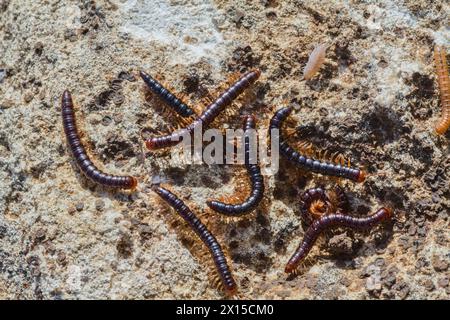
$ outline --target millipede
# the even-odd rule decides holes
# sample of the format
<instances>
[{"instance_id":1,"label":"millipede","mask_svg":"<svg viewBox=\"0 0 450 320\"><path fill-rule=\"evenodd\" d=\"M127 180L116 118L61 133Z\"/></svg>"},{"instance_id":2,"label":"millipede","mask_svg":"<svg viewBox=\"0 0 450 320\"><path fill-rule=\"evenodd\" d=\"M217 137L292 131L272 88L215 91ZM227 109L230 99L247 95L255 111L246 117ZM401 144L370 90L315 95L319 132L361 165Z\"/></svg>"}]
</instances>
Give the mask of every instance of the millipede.
<instances>
[{"instance_id":1,"label":"millipede","mask_svg":"<svg viewBox=\"0 0 450 320\"><path fill-rule=\"evenodd\" d=\"M322 187L311 188L303 192L300 196L301 203L300 208L300 215L305 224L310 225L314 220L319 218L324 215L335 211L339 213L346 213L349 209L349 201L343 189L337 185L332 191L327 191Z\"/></svg>"},{"instance_id":2,"label":"millipede","mask_svg":"<svg viewBox=\"0 0 450 320\"><path fill-rule=\"evenodd\" d=\"M225 255L218 241L201 221L188 207L183 201L170 191L158 185L154 185L152 188L164 201L174 209L191 228L201 240L209 250L226 293L231 296L237 293L237 285L232 275L231 270L228 265Z\"/></svg>"},{"instance_id":3,"label":"millipede","mask_svg":"<svg viewBox=\"0 0 450 320\"><path fill-rule=\"evenodd\" d=\"M273 130L278 130L279 134L279 147L280 153L290 161L304 169L317 173L349 179L356 182L364 182L366 175L364 171L357 168L348 167L332 163L311 158L296 151L291 147L283 137L281 130L282 123L292 112L292 107L284 107L277 111L272 118L270 122L269 132L269 136L271 136Z\"/></svg>"},{"instance_id":4,"label":"millipede","mask_svg":"<svg viewBox=\"0 0 450 320\"><path fill-rule=\"evenodd\" d=\"M97 184L108 187L134 190L137 186L137 179L132 176L120 176L107 174L98 169L89 158L79 136L75 118L74 107L72 97L69 91L65 90L62 96L62 113L63 125L67 141L78 166L85 176L87 177Z\"/></svg>"},{"instance_id":5,"label":"millipede","mask_svg":"<svg viewBox=\"0 0 450 320\"><path fill-rule=\"evenodd\" d=\"M143 71L140 71L140 75L143 80L149 89L161 99L179 115L182 117L190 117L196 114L188 105L178 98L171 92L166 88L159 82L148 74Z\"/></svg>"},{"instance_id":6,"label":"millipede","mask_svg":"<svg viewBox=\"0 0 450 320\"><path fill-rule=\"evenodd\" d=\"M439 46L435 46L434 51L434 59L436 67L437 77L439 85L441 99L442 113L441 117L435 127L435 131L440 135L444 135L450 126L450 83L449 74L446 56L446 52L444 48Z\"/></svg>"},{"instance_id":7,"label":"millipede","mask_svg":"<svg viewBox=\"0 0 450 320\"><path fill-rule=\"evenodd\" d=\"M285 272L290 273L294 272L301 261L305 259L305 258L311 250L319 236L320 236L322 232L333 227L348 227L354 229L367 229L379 223L392 217L393 211L387 208L381 208L374 213L366 217L354 217L340 213L327 214L316 220L307 228L302 241L288 262L285 267Z\"/></svg>"},{"instance_id":8,"label":"millipede","mask_svg":"<svg viewBox=\"0 0 450 320\"><path fill-rule=\"evenodd\" d=\"M255 129L255 117L249 115L244 118L244 124L243 128L244 132L244 140L245 164L251 183L251 192L248 198L241 203L237 204L230 204L218 201L210 200L206 202L209 207L215 211L228 216L241 216L255 209L263 198L264 190L264 180L260 168L258 164L252 164L250 160L250 138L248 134L250 131Z\"/></svg>"},{"instance_id":9,"label":"millipede","mask_svg":"<svg viewBox=\"0 0 450 320\"><path fill-rule=\"evenodd\" d=\"M301 217L304 222L308 225L312 223L315 217L319 217L326 213L327 208L329 200L324 189L321 186L316 188L312 188L305 191L300 197L301 201L300 210Z\"/></svg>"},{"instance_id":10,"label":"millipede","mask_svg":"<svg viewBox=\"0 0 450 320\"><path fill-rule=\"evenodd\" d=\"M202 112L202 114L186 127L163 136L150 138L145 141L146 147L150 150L154 150L174 146L180 142L180 138L185 135L191 135L198 127L202 126L203 130L212 123L217 116L253 83L260 77L260 70L253 70L246 73L242 76L232 85L226 90Z\"/></svg>"}]
</instances>

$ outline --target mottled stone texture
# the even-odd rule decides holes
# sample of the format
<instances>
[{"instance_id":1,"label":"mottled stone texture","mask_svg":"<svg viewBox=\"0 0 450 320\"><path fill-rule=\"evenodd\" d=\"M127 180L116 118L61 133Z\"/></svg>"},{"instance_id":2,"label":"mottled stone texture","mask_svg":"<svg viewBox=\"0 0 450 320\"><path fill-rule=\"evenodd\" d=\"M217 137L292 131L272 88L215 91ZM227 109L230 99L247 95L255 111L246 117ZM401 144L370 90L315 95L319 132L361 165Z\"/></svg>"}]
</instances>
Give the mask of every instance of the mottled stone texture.
<instances>
[{"instance_id":1,"label":"mottled stone texture","mask_svg":"<svg viewBox=\"0 0 450 320\"><path fill-rule=\"evenodd\" d=\"M229 253L242 298L311 299L449 299L449 291L449 136L435 137L432 127L440 111L431 51L435 43L449 46L448 13L450 9L446 1L299 1L294 0L222 1L204 0L110 1L0 1L0 298L67 299L90 298L111 299L222 298L208 277L214 270L200 258L189 237L173 224L169 211L147 187L150 175L167 181L200 212L206 210L205 199L238 192L236 184L248 181L237 167L180 165L166 153L148 153L142 158L140 131L168 132L174 117L165 117L153 100L145 104L142 81L134 76L141 68L170 85L177 93L183 93L187 102L200 110L202 98L217 95L217 89L233 73L259 67L263 75L245 103L236 103L236 115L225 120L231 128L240 124L239 113L255 113L259 126L267 126L273 111L287 102L297 107L290 125L309 129L307 139L319 147L342 152L367 168L370 175L363 185L304 173L283 162L279 174L266 177L267 198L263 207L248 220L226 223L211 213L202 216ZM384 204L395 208L396 221L363 234L340 230L330 233L312 253L312 260L296 278L283 275L284 265L305 232L298 214L298 192L319 184L330 186L338 182L348 191L354 215L362 215ZM141 184L136 194L114 193L99 188L82 178L65 145L58 102L65 88L72 91L84 140L95 162L109 173L138 175ZM309 54L317 43L330 43L325 62L318 76L306 82L300 78Z\"/></svg>"}]
</instances>

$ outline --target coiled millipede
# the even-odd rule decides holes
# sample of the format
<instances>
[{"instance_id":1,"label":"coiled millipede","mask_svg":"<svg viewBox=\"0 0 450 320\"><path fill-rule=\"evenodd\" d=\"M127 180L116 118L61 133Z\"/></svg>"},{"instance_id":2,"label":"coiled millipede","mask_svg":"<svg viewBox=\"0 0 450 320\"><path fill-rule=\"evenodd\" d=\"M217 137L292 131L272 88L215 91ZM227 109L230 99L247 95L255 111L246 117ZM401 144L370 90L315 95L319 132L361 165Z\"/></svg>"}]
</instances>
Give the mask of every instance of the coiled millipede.
<instances>
[{"instance_id":1,"label":"coiled millipede","mask_svg":"<svg viewBox=\"0 0 450 320\"><path fill-rule=\"evenodd\" d=\"M347 227L355 229L364 229L369 228L382 221L391 218L393 213L391 209L385 208L381 208L373 214L366 217L354 217L340 213L327 214L316 220L309 226L305 233L302 241L286 265L285 270L286 273L290 273L294 272L301 261L303 261L310 251L318 238L324 231L333 227Z\"/></svg>"},{"instance_id":2,"label":"coiled millipede","mask_svg":"<svg viewBox=\"0 0 450 320\"><path fill-rule=\"evenodd\" d=\"M310 225L315 220L326 214L333 213L331 212L347 213L349 209L349 202L347 196L341 187L336 185L333 190L327 191L322 187L311 188L303 192L300 196L301 203L300 208L300 214L302 219L306 225Z\"/></svg>"}]
</instances>

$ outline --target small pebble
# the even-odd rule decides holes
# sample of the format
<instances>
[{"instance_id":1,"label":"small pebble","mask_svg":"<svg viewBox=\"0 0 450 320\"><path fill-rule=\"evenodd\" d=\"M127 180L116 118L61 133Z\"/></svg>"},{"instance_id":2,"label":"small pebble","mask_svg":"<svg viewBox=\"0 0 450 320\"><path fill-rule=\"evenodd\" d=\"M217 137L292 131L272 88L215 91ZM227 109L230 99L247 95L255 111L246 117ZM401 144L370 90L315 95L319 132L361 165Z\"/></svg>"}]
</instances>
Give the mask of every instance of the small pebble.
<instances>
[{"instance_id":1,"label":"small pebble","mask_svg":"<svg viewBox=\"0 0 450 320\"><path fill-rule=\"evenodd\" d=\"M383 292L383 298L386 299L392 300L395 299L395 293L391 291L386 291L388 292Z\"/></svg>"},{"instance_id":2,"label":"small pebble","mask_svg":"<svg viewBox=\"0 0 450 320\"><path fill-rule=\"evenodd\" d=\"M103 210L105 206L105 204L103 200L99 199L100 200L96 200L95 203L95 207L97 211L103 211Z\"/></svg>"},{"instance_id":3,"label":"small pebble","mask_svg":"<svg viewBox=\"0 0 450 320\"><path fill-rule=\"evenodd\" d=\"M123 119L123 115L122 114L118 114L114 116L114 120L115 124L119 124L121 123Z\"/></svg>"},{"instance_id":4,"label":"small pebble","mask_svg":"<svg viewBox=\"0 0 450 320\"><path fill-rule=\"evenodd\" d=\"M396 278L395 274L389 274L385 279L384 277L383 283L387 288L391 288L395 283L396 282Z\"/></svg>"},{"instance_id":5,"label":"small pebble","mask_svg":"<svg viewBox=\"0 0 450 320\"><path fill-rule=\"evenodd\" d=\"M408 295L410 291L410 289L408 285L403 281L400 281L392 288L397 291L397 293L400 298L401 299L405 299Z\"/></svg>"},{"instance_id":6,"label":"small pebble","mask_svg":"<svg viewBox=\"0 0 450 320\"><path fill-rule=\"evenodd\" d=\"M233 22L238 23L244 18L245 14L245 12L240 10L236 10L234 14L233 21Z\"/></svg>"},{"instance_id":7,"label":"small pebble","mask_svg":"<svg viewBox=\"0 0 450 320\"><path fill-rule=\"evenodd\" d=\"M435 288L435 286L432 280L431 279L427 279L424 284L424 288L425 287L427 291L433 291Z\"/></svg>"},{"instance_id":8,"label":"small pebble","mask_svg":"<svg viewBox=\"0 0 450 320\"><path fill-rule=\"evenodd\" d=\"M382 286L382 284L380 280L380 277L375 275L376 276L371 276L367 278L365 286L367 291L372 294L376 296L379 296L381 292Z\"/></svg>"},{"instance_id":9,"label":"small pebble","mask_svg":"<svg viewBox=\"0 0 450 320\"><path fill-rule=\"evenodd\" d=\"M425 237L427 233L426 228L424 227L422 227L418 229L418 235L422 237Z\"/></svg>"},{"instance_id":10,"label":"small pebble","mask_svg":"<svg viewBox=\"0 0 450 320\"><path fill-rule=\"evenodd\" d=\"M123 95L119 93L117 93L113 95L112 100L115 105L118 106L122 105L125 99Z\"/></svg>"},{"instance_id":11,"label":"small pebble","mask_svg":"<svg viewBox=\"0 0 450 320\"><path fill-rule=\"evenodd\" d=\"M129 234L124 234L119 240L116 246L118 253L122 258L128 258L132 255L133 251L133 242Z\"/></svg>"},{"instance_id":12,"label":"small pebble","mask_svg":"<svg viewBox=\"0 0 450 320\"><path fill-rule=\"evenodd\" d=\"M39 228L35 233L34 237L36 241L36 242L40 242L44 240L46 236L46 230L43 228Z\"/></svg>"},{"instance_id":13,"label":"small pebble","mask_svg":"<svg viewBox=\"0 0 450 320\"><path fill-rule=\"evenodd\" d=\"M45 246L46 252L47 253L49 253L51 255L55 254L56 250L56 249L55 245L50 242L46 242Z\"/></svg>"},{"instance_id":14,"label":"small pebble","mask_svg":"<svg viewBox=\"0 0 450 320\"><path fill-rule=\"evenodd\" d=\"M342 277L340 281L340 283L346 287L349 287L350 286L352 282L349 278L345 277Z\"/></svg>"},{"instance_id":15,"label":"small pebble","mask_svg":"<svg viewBox=\"0 0 450 320\"><path fill-rule=\"evenodd\" d=\"M76 208L74 206L70 206L68 209L68 211L69 215L73 215L76 211Z\"/></svg>"},{"instance_id":16,"label":"small pebble","mask_svg":"<svg viewBox=\"0 0 450 320\"><path fill-rule=\"evenodd\" d=\"M331 238L329 242L329 248L330 252L337 255L342 254L351 254L353 251L353 243L351 238L346 235L346 233L336 235Z\"/></svg>"},{"instance_id":17,"label":"small pebble","mask_svg":"<svg viewBox=\"0 0 450 320\"><path fill-rule=\"evenodd\" d=\"M445 288L446 287L449 285L449 278L447 277L441 277L443 278L439 278L437 283L439 287Z\"/></svg>"},{"instance_id":18,"label":"small pebble","mask_svg":"<svg viewBox=\"0 0 450 320\"><path fill-rule=\"evenodd\" d=\"M71 29L67 29L66 31L65 29L64 35L64 39L67 40L71 41L72 42L76 40L77 38L76 32L75 31Z\"/></svg>"},{"instance_id":19,"label":"small pebble","mask_svg":"<svg viewBox=\"0 0 450 320\"><path fill-rule=\"evenodd\" d=\"M432 201L435 203L440 203L442 201L440 196L438 194L434 193L432 195Z\"/></svg>"},{"instance_id":20,"label":"small pebble","mask_svg":"<svg viewBox=\"0 0 450 320\"><path fill-rule=\"evenodd\" d=\"M446 271L448 268L449 263L445 260L436 255L435 254L432 258L432 265L435 270L439 272Z\"/></svg>"},{"instance_id":21,"label":"small pebble","mask_svg":"<svg viewBox=\"0 0 450 320\"><path fill-rule=\"evenodd\" d=\"M35 53L40 56L42 54L44 46L42 43L43 42L37 42L34 47Z\"/></svg>"},{"instance_id":22,"label":"small pebble","mask_svg":"<svg viewBox=\"0 0 450 320\"><path fill-rule=\"evenodd\" d=\"M67 264L66 258L66 254L63 252L65 251L59 250L57 256L57 263L62 266L63 266Z\"/></svg>"},{"instance_id":23,"label":"small pebble","mask_svg":"<svg viewBox=\"0 0 450 320\"><path fill-rule=\"evenodd\" d=\"M6 227L2 226L0 226L0 239L1 239L6 235L7 231Z\"/></svg>"},{"instance_id":24,"label":"small pebble","mask_svg":"<svg viewBox=\"0 0 450 320\"><path fill-rule=\"evenodd\" d=\"M78 202L75 206L76 210L79 212L81 212L84 208L84 203L82 202Z\"/></svg>"},{"instance_id":25,"label":"small pebble","mask_svg":"<svg viewBox=\"0 0 450 320\"><path fill-rule=\"evenodd\" d=\"M106 117L103 117L102 121L102 125L107 126L111 124L112 122L112 118L108 116L104 116Z\"/></svg>"},{"instance_id":26,"label":"small pebble","mask_svg":"<svg viewBox=\"0 0 450 320\"><path fill-rule=\"evenodd\" d=\"M411 236L414 236L415 235L417 231L417 227L415 225L411 225L408 230L408 234Z\"/></svg>"},{"instance_id":27,"label":"small pebble","mask_svg":"<svg viewBox=\"0 0 450 320\"><path fill-rule=\"evenodd\" d=\"M33 93L29 92L27 92L26 94L25 92L24 99L25 103L28 103L32 101L34 97Z\"/></svg>"}]
</instances>

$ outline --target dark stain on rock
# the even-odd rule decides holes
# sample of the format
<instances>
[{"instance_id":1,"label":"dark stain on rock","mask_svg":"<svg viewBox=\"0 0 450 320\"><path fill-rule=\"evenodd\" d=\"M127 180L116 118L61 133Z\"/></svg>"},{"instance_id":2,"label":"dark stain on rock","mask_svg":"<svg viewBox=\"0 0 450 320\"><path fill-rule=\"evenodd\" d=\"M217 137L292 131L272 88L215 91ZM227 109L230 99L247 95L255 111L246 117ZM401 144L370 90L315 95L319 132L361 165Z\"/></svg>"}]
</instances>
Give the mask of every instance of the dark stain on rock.
<instances>
[{"instance_id":1,"label":"dark stain on rock","mask_svg":"<svg viewBox=\"0 0 450 320\"><path fill-rule=\"evenodd\" d=\"M127 259L128 258L132 255L133 251L133 242L129 234L123 234L117 243L116 247L119 257Z\"/></svg>"},{"instance_id":2,"label":"dark stain on rock","mask_svg":"<svg viewBox=\"0 0 450 320\"><path fill-rule=\"evenodd\" d=\"M135 82L136 81L136 77L130 72L126 71L121 71L118 75L117 79L124 80L131 82Z\"/></svg>"},{"instance_id":3,"label":"dark stain on rock","mask_svg":"<svg viewBox=\"0 0 450 320\"><path fill-rule=\"evenodd\" d=\"M185 181L185 175L186 171L183 169L175 167L171 167L166 170L165 171L165 176L170 180L176 185L183 185Z\"/></svg>"},{"instance_id":4,"label":"dark stain on rock","mask_svg":"<svg viewBox=\"0 0 450 320\"><path fill-rule=\"evenodd\" d=\"M285 253L287 244L287 242L291 237L292 234L298 229L298 225L294 225L293 221L289 223L277 232L274 237L275 239L273 246L274 246L274 250L278 253Z\"/></svg>"},{"instance_id":5,"label":"dark stain on rock","mask_svg":"<svg viewBox=\"0 0 450 320\"><path fill-rule=\"evenodd\" d=\"M435 95L434 80L429 76L415 71L412 75L411 79L407 79L405 82L409 85L412 85L414 88L410 94L406 96L407 100L413 97L420 99L430 99Z\"/></svg>"},{"instance_id":6,"label":"dark stain on rock","mask_svg":"<svg viewBox=\"0 0 450 320\"><path fill-rule=\"evenodd\" d=\"M200 81L199 76L194 73L190 73L184 80L183 83L184 89L186 93L190 94L198 91L200 85Z\"/></svg>"},{"instance_id":7,"label":"dark stain on rock","mask_svg":"<svg viewBox=\"0 0 450 320\"><path fill-rule=\"evenodd\" d=\"M253 50L252 50L251 46L247 46L243 47L237 47L233 52L231 60L228 64L228 70L233 72L237 71L241 73L248 71L253 68L259 65L262 57L258 55L254 54Z\"/></svg>"},{"instance_id":8,"label":"dark stain on rock","mask_svg":"<svg viewBox=\"0 0 450 320\"><path fill-rule=\"evenodd\" d=\"M338 60L339 65L346 67L352 64L357 61L355 57L353 56L348 48L348 43L344 44L341 44L337 43L335 47L334 52Z\"/></svg>"},{"instance_id":9,"label":"dark stain on rock","mask_svg":"<svg viewBox=\"0 0 450 320\"><path fill-rule=\"evenodd\" d=\"M371 112L364 115L361 124L361 132L367 132L367 140L374 141L379 145L384 145L399 139L401 135L410 133L411 129L405 125L403 121L399 119L402 117L396 114L392 111L380 106L377 106L374 112Z\"/></svg>"},{"instance_id":10,"label":"dark stain on rock","mask_svg":"<svg viewBox=\"0 0 450 320\"><path fill-rule=\"evenodd\" d=\"M134 151L133 144L128 140L124 140L120 137L112 134L107 136L107 143L103 146L98 146L103 149L102 153L106 159L116 159L114 160L123 159L128 159L136 156L136 152Z\"/></svg>"}]
</instances>

